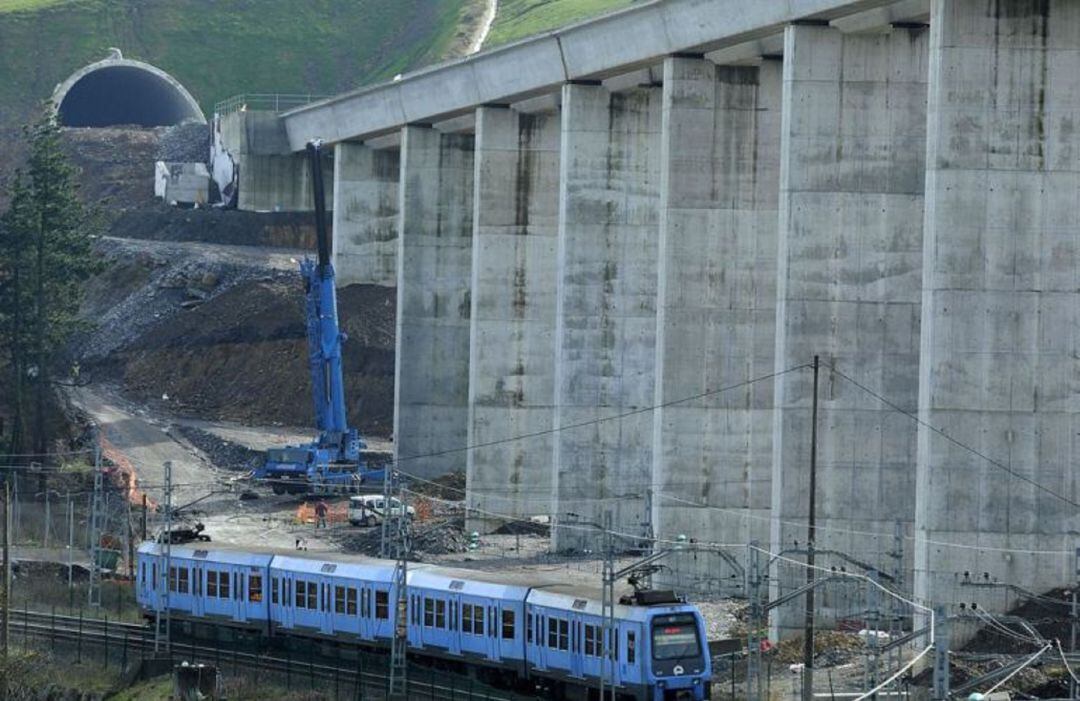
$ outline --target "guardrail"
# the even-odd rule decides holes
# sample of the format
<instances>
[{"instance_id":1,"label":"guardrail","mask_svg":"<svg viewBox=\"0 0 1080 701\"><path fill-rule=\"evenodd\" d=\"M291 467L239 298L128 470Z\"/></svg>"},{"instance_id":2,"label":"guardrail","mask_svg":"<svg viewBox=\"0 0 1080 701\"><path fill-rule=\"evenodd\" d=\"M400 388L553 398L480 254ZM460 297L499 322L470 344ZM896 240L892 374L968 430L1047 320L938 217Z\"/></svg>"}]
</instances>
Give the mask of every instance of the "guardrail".
<instances>
[{"instance_id":1,"label":"guardrail","mask_svg":"<svg viewBox=\"0 0 1080 701\"><path fill-rule=\"evenodd\" d=\"M245 93L228 98L215 104L215 113L220 116L246 110L269 111L280 113L326 98L327 95L313 94Z\"/></svg>"}]
</instances>

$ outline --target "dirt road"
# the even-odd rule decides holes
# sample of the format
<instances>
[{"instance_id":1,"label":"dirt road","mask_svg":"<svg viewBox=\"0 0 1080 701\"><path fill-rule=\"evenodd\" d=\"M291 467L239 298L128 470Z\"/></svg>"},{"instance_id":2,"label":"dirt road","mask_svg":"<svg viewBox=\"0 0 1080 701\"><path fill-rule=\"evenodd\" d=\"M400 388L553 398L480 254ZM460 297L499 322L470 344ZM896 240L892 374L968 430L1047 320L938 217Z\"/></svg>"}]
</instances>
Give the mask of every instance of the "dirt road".
<instances>
[{"instance_id":1,"label":"dirt road","mask_svg":"<svg viewBox=\"0 0 1080 701\"><path fill-rule=\"evenodd\" d=\"M227 488L229 478L205 462L190 445L170 432L166 423L147 414L146 410L134 406L117 396L112 390L99 386L83 386L69 389L69 395L73 403L97 422L104 438L126 457L137 470L137 487L157 503L164 503L165 461L172 461L173 505L179 505L206 495L212 491Z\"/></svg>"}]
</instances>

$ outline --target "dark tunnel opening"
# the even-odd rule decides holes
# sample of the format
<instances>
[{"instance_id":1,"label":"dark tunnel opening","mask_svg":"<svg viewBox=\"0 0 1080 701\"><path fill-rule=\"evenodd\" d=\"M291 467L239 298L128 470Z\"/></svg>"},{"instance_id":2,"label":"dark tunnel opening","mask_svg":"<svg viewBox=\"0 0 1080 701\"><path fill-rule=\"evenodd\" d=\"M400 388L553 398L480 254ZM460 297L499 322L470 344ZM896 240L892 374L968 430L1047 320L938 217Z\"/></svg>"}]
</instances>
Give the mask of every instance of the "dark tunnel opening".
<instances>
[{"instance_id":1,"label":"dark tunnel opening","mask_svg":"<svg viewBox=\"0 0 1080 701\"><path fill-rule=\"evenodd\" d=\"M73 127L104 127L118 125L134 125L147 127L176 125L187 120L205 121L203 115L183 91L153 72L133 66L108 66L88 73L76 82L61 99L58 109L61 125Z\"/></svg>"}]
</instances>

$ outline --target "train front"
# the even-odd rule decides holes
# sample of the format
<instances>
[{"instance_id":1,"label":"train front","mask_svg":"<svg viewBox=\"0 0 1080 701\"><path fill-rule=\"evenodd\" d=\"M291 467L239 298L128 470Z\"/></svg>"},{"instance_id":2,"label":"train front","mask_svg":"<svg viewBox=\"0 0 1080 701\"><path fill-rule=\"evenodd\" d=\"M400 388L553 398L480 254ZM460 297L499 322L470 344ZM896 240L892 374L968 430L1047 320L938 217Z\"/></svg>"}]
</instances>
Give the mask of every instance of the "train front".
<instances>
[{"instance_id":1,"label":"train front","mask_svg":"<svg viewBox=\"0 0 1080 701\"><path fill-rule=\"evenodd\" d=\"M649 648L649 685L653 691L653 701L683 701L708 699L711 695L711 661L709 656L704 621L695 607L686 606L684 610L676 611L657 612L649 622L648 644Z\"/></svg>"}]
</instances>

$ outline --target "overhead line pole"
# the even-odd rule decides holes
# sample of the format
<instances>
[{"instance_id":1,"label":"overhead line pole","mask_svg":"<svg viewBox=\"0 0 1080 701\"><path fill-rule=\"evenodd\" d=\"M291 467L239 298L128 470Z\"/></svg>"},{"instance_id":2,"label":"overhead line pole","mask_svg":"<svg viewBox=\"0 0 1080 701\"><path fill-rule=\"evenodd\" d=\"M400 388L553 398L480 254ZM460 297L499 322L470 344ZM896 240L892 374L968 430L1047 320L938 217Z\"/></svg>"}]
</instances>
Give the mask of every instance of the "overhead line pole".
<instances>
[{"instance_id":1,"label":"overhead line pole","mask_svg":"<svg viewBox=\"0 0 1080 701\"><path fill-rule=\"evenodd\" d=\"M803 658L802 701L813 701L813 690L814 672L813 668L815 621L815 594L814 581L816 526L817 436L820 362L819 356L815 354L812 365L813 377L810 460L807 559L807 583Z\"/></svg>"}]
</instances>

